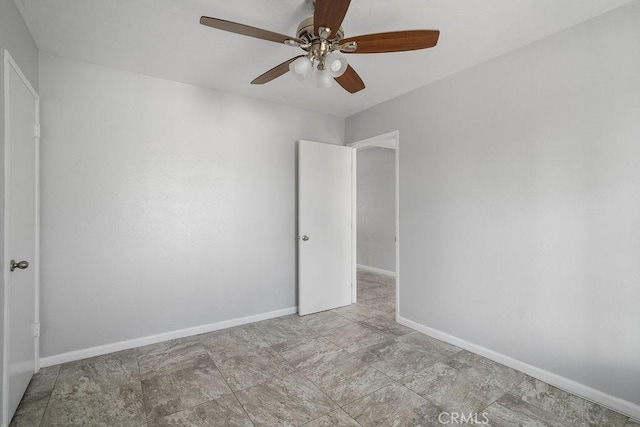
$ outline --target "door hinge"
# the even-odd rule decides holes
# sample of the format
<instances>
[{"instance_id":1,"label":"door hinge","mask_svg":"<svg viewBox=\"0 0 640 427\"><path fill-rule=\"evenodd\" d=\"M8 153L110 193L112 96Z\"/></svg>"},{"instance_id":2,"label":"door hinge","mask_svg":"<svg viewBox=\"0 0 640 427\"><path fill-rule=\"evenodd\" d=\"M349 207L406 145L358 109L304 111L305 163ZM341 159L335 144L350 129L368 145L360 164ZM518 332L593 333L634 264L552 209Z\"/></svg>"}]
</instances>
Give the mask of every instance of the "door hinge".
<instances>
[{"instance_id":1,"label":"door hinge","mask_svg":"<svg viewBox=\"0 0 640 427\"><path fill-rule=\"evenodd\" d=\"M34 323L36 324L32 324L32 336L35 337L39 337L40 335L40 324L38 323Z\"/></svg>"},{"instance_id":2,"label":"door hinge","mask_svg":"<svg viewBox=\"0 0 640 427\"><path fill-rule=\"evenodd\" d=\"M41 129L40 124L36 124L35 126L34 133L34 137L39 138L40 138L41 133Z\"/></svg>"}]
</instances>

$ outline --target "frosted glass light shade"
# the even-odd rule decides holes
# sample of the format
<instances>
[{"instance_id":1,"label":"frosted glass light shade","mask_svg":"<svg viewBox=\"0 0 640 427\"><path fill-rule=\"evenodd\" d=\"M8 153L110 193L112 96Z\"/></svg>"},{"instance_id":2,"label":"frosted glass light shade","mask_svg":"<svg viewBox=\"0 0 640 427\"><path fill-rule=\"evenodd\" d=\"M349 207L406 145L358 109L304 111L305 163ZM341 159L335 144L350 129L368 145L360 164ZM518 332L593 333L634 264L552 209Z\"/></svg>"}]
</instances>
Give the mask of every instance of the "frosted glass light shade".
<instances>
[{"instance_id":1,"label":"frosted glass light shade","mask_svg":"<svg viewBox=\"0 0 640 427\"><path fill-rule=\"evenodd\" d=\"M347 70L348 64L346 58L338 53L338 51L334 51L328 55L325 60L325 65L331 73L333 77L338 77L342 75Z\"/></svg>"},{"instance_id":2,"label":"frosted glass light shade","mask_svg":"<svg viewBox=\"0 0 640 427\"><path fill-rule=\"evenodd\" d=\"M317 87L320 88L327 88L332 86L333 81L333 77L331 73L326 69L322 70L318 69L317 74Z\"/></svg>"},{"instance_id":3,"label":"frosted glass light shade","mask_svg":"<svg viewBox=\"0 0 640 427\"><path fill-rule=\"evenodd\" d=\"M301 57L296 59L296 60L289 64L289 70L295 75L298 80L304 80L307 75L311 72L312 68L312 64L310 60L306 57Z\"/></svg>"}]
</instances>

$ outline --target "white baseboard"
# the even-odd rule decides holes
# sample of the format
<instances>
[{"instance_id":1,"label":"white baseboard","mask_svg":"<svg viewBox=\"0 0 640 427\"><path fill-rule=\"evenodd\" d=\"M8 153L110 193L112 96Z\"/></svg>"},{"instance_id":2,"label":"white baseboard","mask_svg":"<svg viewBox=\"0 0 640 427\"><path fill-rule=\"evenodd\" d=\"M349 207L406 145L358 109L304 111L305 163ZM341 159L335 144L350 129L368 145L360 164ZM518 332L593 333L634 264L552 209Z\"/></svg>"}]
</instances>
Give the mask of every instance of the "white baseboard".
<instances>
[{"instance_id":1,"label":"white baseboard","mask_svg":"<svg viewBox=\"0 0 640 427\"><path fill-rule=\"evenodd\" d=\"M396 273L392 271L382 269L374 267L358 264L357 265L357 269L367 271L384 275L392 277L396 277Z\"/></svg>"},{"instance_id":2,"label":"white baseboard","mask_svg":"<svg viewBox=\"0 0 640 427\"><path fill-rule=\"evenodd\" d=\"M640 406L631 402L610 395L569 379L510 357L473 343L464 340L399 316L397 322L431 337L454 345L524 373L563 390L574 394L635 419L640 419Z\"/></svg>"},{"instance_id":3,"label":"white baseboard","mask_svg":"<svg viewBox=\"0 0 640 427\"><path fill-rule=\"evenodd\" d=\"M203 325L188 328L135 339L78 350L46 357L40 359L40 367L46 367L106 354L170 340L214 331L283 316L297 313L297 307L291 307L285 309L234 319Z\"/></svg>"}]
</instances>

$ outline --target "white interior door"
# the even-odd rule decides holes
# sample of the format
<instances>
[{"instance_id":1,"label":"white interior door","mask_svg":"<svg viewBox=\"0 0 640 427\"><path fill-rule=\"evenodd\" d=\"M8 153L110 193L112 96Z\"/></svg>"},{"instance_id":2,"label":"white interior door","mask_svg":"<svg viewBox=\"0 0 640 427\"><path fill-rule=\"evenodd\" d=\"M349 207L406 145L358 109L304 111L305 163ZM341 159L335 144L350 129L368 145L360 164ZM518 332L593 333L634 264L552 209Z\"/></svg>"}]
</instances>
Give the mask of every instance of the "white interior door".
<instances>
[{"instance_id":1,"label":"white interior door","mask_svg":"<svg viewBox=\"0 0 640 427\"><path fill-rule=\"evenodd\" d=\"M354 251L352 229L353 209L354 203L352 189L354 149L347 147L300 140L298 150L298 281L299 314L304 315L352 304L352 287L354 272L353 257Z\"/></svg>"},{"instance_id":2,"label":"white interior door","mask_svg":"<svg viewBox=\"0 0 640 427\"><path fill-rule=\"evenodd\" d=\"M37 284L37 211L38 207L37 194L37 116L38 100L37 95L5 51L5 199L6 203L5 226L5 340L4 375L3 382L5 399L3 404L6 421L11 419L36 368L36 364Z\"/></svg>"}]
</instances>

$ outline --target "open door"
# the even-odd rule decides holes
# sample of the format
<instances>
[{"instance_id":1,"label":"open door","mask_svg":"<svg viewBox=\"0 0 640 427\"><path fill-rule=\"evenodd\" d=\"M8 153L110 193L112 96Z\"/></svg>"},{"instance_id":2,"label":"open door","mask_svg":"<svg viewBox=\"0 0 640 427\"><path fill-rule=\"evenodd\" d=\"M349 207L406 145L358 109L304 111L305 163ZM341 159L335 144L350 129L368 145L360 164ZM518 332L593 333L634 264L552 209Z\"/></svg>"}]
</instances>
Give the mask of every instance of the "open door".
<instances>
[{"instance_id":1,"label":"open door","mask_svg":"<svg viewBox=\"0 0 640 427\"><path fill-rule=\"evenodd\" d=\"M9 54L5 51L4 69L5 115L5 243L4 276L5 280L4 301L4 349L3 384L3 423L8 425L37 367L37 337L39 333L37 308L38 294L38 140L38 96Z\"/></svg>"},{"instance_id":2,"label":"open door","mask_svg":"<svg viewBox=\"0 0 640 427\"><path fill-rule=\"evenodd\" d=\"M352 304L352 289L355 267L353 259L355 251L352 226L354 205L352 184L354 163L354 150L349 147L300 140L298 148L298 279L299 315L305 315Z\"/></svg>"}]
</instances>

